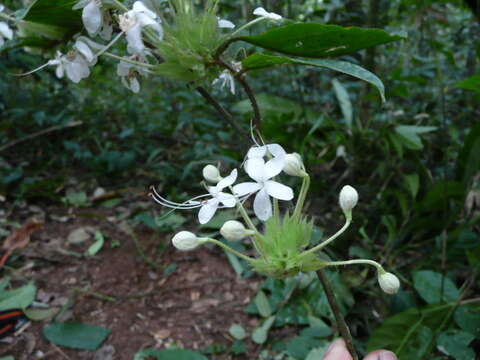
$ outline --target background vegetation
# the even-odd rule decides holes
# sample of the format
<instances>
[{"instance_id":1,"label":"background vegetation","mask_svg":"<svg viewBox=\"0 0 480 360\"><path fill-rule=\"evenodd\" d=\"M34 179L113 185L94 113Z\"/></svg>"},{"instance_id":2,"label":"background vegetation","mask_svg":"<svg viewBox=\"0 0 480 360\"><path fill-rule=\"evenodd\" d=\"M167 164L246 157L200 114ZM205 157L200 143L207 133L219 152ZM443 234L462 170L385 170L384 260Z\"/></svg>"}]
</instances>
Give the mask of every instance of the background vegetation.
<instances>
[{"instance_id":1,"label":"background vegetation","mask_svg":"<svg viewBox=\"0 0 480 360\"><path fill-rule=\"evenodd\" d=\"M391 32L406 31L409 39L345 57L375 72L385 83L387 100L383 106L375 89L357 80L325 70L289 67L250 74L264 117L262 132L267 141L279 143L290 152L301 152L313 180L308 212L317 219L318 236L335 228L341 213L336 206L338 190L347 182L358 189L361 199L352 230L338 242L330 254L334 258L365 256L379 259L402 278L403 289L393 297L381 295L371 273L346 270L331 274L360 349L390 348L406 359L438 358L473 359L480 345L480 309L473 295L479 293L480 248L478 223L480 206L480 84L476 80L462 81L479 73L480 43L478 14L465 1L357 0L263 0L263 7L292 19L350 26L379 27ZM182 199L195 188L201 168L207 163L237 164L248 146L193 89L156 78L142 83L142 92L135 96L122 86L115 72L114 62L104 58L89 79L77 85L56 78L52 70L43 71L27 77L14 77L9 74L25 72L45 62L40 56L13 47L0 53L0 201L5 237L17 211L24 203L42 206L91 206L88 196L98 187L124 194L145 194L151 184L159 185L170 198ZM272 312L279 313L274 327L309 324L309 315L326 320L330 316L324 305L309 302L320 289L307 282L307 292L291 298L287 306L280 303L291 285L288 281L269 281L262 285ZM286 345L269 347L270 354L286 354L296 359L304 359L320 338L331 336L331 331L316 337L301 331ZM215 88L212 92L237 115L238 125L248 131L250 109L242 94L232 95ZM248 18L260 1L221 1L222 15L233 21ZM131 218L153 227L162 210L152 207L134 213ZM262 315L257 302L248 311ZM298 314L293 320L282 312ZM302 304L306 301L311 307L307 312ZM14 8L16 0L4 3Z\"/></svg>"}]
</instances>

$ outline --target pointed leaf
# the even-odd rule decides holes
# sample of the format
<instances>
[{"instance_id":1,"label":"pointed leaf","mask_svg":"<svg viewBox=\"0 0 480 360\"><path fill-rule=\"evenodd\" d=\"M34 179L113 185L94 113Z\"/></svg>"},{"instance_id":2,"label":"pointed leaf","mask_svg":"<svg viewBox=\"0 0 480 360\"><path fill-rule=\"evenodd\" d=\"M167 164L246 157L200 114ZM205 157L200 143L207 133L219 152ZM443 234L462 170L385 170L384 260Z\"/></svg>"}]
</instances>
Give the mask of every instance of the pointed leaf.
<instances>
[{"instance_id":1,"label":"pointed leaf","mask_svg":"<svg viewBox=\"0 0 480 360\"><path fill-rule=\"evenodd\" d=\"M263 48L294 56L317 58L337 56L348 54L374 46L404 39L406 35L391 35L383 30L377 29L364 29L356 27L343 27L335 25L328 25L317 23L296 23L270 29L263 33L258 35L238 37L238 39Z\"/></svg>"},{"instance_id":2,"label":"pointed leaf","mask_svg":"<svg viewBox=\"0 0 480 360\"><path fill-rule=\"evenodd\" d=\"M352 104L348 93L346 89L337 79L333 79L332 82L335 93L340 105L341 110L348 128L352 128L353 118L353 113Z\"/></svg>"},{"instance_id":3,"label":"pointed leaf","mask_svg":"<svg viewBox=\"0 0 480 360\"><path fill-rule=\"evenodd\" d=\"M2 311L19 308L24 309L28 307L34 300L36 295L36 288L33 283L29 283L23 287L8 291L2 292L0 295L0 311Z\"/></svg>"},{"instance_id":4,"label":"pointed leaf","mask_svg":"<svg viewBox=\"0 0 480 360\"><path fill-rule=\"evenodd\" d=\"M377 88L383 101L385 101L385 89L381 80L374 74L358 65L349 62L329 59L322 59L312 60L300 59L278 56L274 56L257 53L246 57L242 62L242 68L247 71L283 65L298 65L311 66L325 68L346 74L367 82L371 84Z\"/></svg>"},{"instance_id":5,"label":"pointed leaf","mask_svg":"<svg viewBox=\"0 0 480 360\"><path fill-rule=\"evenodd\" d=\"M96 350L104 341L110 333L108 329L101 327L74 322L67 323L55 323L48 325L43 328L43 334L47 339L57 345L63 346L76 349L87 350Z\"/></svg>"}]
</instances>

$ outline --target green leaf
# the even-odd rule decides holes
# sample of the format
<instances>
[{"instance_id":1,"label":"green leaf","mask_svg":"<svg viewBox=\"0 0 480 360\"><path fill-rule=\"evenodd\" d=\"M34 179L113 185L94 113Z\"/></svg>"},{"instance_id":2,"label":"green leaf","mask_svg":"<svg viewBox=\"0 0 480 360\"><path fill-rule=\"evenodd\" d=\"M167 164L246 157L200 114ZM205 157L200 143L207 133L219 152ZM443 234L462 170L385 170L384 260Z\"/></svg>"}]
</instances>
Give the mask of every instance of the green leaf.
<instances>
[{"instance_id":1,"label":"green leaf","mask_svg":"<svg viewBox=\"0 0 480 360\"><path fill-rule=\"evenodd\" d=\"M418 174L414 173L410 174L404 175L404 180L407 187L413 199L415 199L418 193L419 187L419 178Z\"/></svg>"},{"instance_id":2,"label":"green leaf","mask_svg":"<svg viewBox=\"0 0 480 360\"><path fill-rule=\"evenodd\" d=\"M270 29L261 34L250 36L243 36L238 39L260 47L285 54L303 57L316 58L339 56L352 53L362 49L399 40L404 39L405 35L391 35L383 30L377 29L364 29L356 27L343 27L335 25L328 25L317 23L296 23Z\"/></svg>"},{"instance_id":3,"label":"green leaf","mask_svg":"<svg viewBox=\"0 0 480 360\"><path fill-rule=\"evenodd\" d=\"M353 113L352 104L348 93L344 86L336 79L333 79L332 82L336 96L340 104L341 110L348 128L352 128L353 118Z\"/></svg>"},{"instance_id":4,"label":"green leaf","mask_svg":"<svg viewBox=\"0 0 480 360\"><path fill-rule=\"evenodd\" d=\"M2 311L19 308L24 309L28 307L34 300L36 295L36 287L32 282L22 287L13 290L0 293L0 311Z\"/></svg>"},{"instance_id":5,"label":"green leaf","mask_svg":"<svg viewBox=\"0 0 480 360\"><path fill-rule=\"evenodd\" d=\"M254 342L258 344L262 344L265 343L268 337L268 333L275 320L275 316L270 316L272 317L267 318L262 325L254 330L251 337Z\"/></svg>"},{"instance_id":6,"label":"green leaf","mask_svg":"<svg viewBox=\"0 0 480 360\"><path fill-rule=\"evenodd\" d=\"M468 346L475 338L473 335L463 331L453 330L454 329L443 332L439 335L437 341L437 345L440 350L447 355L451 356L458 360L467 360L475 358L475 353L473 349Z\"/></svg>"},{"instance_id":7,"label":"green leaf","mask_svg":"<svg viewBox=\"0 0 480 360\"><path fill-rule=\"evenodd\" d=\"M476 123L478 124L473 125L465 139L464 144L460 153L458 157L456 171L458 180L466 182L469 182L471 178L475 175L480 167L480 123Z\"/></svg>"},{"instance_id":8,"label":"green leaf","mask_svg":"<svg viewBox=\"0 0 480 360\"><path fill-rule=\"evenodd\" d=\"M200 353L193 351L189 350L177 349L159 350L151 349L147 349L139 351L135 354L133 360L145 360L153 358L157 360L208 360L205 356Z\"/></svg>"},{"instance_id":9,"label":"green leaf","mask_svg":"<svg viewBox=\"0 0 480 360\"><path fill-rule=\"evenodd\" d=\"M386 319L381 326L374 330L371 334L367 347L368 352L380 349L387 349L396 352L400 359L420 359L420 355L413 357L403 356L413 350L420 350L419 343L422 338L430 338L432 333L427 330L438 328L446 316L455 304L446 304L444 305L432 305L421 308L412 308Z\"/></svg>"},{"instance_id":10,"label":"green leaf","mask_svg":"<svg viewBox=\"0 0 480 360\"><path fill-rule=\"evenodd\" d=\"M455 301L460 297L460 293L453 281L446 277L442 277L442 274L427 270L421 270L423 271L418 271L413 274L414 287L422 298L429 304L442 302L443 301Z\"/></svg>"},{"instance_id":11,"label":"green leaf","mask_svg":"<svg viewBox=\"0 0 480 360\"><path fill-rule=\"evenodd\" d=\"M455 321L460 328L465 331L474 335L475 337L480 338L480 308L472 306L461 306L455 311L454 317Z\"/></svg>"},{"instance_id":12,"label":"green leaf","mask_svg":"<svg viewBox=\"0 0 480 360\"><path fill-rule=\"evenodd\" d=\"M51 319L59 313L61 309L56 307L52 307L54 308L44 309L32 308L23 310L25 314L30 320L37 321L43 321L49 319Z\"/></svg>"},{"instance_id":13,"label":"green leaf","mask_svg":"<svg viewBox=\"0 0 480 360\"><path fill-rule=\"evenodd\" d=\"M245 339L246 335L246 333L243 327L237 324L235 324L230 327L229 332L231 336L238 340L242 340Z\"/></svg>"},{"instance_id":14,"label":"green leaf","mask_svg":"<svg viewBox=\"0 0 480 360\"><path fill-rule=\"evenodd\" d=\"M78 1L75 0L35 0L27 10L24 17L18 23L21 39L20 46L48 49L56 45L60 42L68 41L72 36L82 30L81 10L72 10L73 5Z\"/></svg>"},{"instance_id":15,"label":"green leaf","mask_svg":"<svg viewBox=\"0 0 480 360\"><path fill-rule=\"evenodd\" d=\"M261 316L265 317L269 317L272 313L271 307L267 297L263 291L259 291L256 296L255 299L255 305L256 305Z\"/></svg>"},{"instance_id":16,"label":"green leaf","mask_svg":"<svg viewBox=\"0 0 480 360\"><path fill-rule=\"evenodd\" d=\"M323 346L315 348L310 351L305 359L306 360L316 360L323 359L324 356L330 344L327 343L323 345Z\"/></svg>"},{"instance_id":17,"label":"green leaf","mask_svg":"<svg viewBox=\"0 0 480 360\"><path fill-rule=\"evenodd\" d=\"M14 360L16 359L12 356L4 356L6 357L1 357L0 360Z\"/></svg>"},{"instance_id":18,"label":"green leaf","mask_svg":"<svg viewBox=\"0 0 480 360\"><path fill-rule=\"evenodd\" d=\"M103 234L99 231L96 231L95 234L95 242L88 248L87 253L88 255L93 256L97 254L102 248L104 244L104 238Z\"/></svg>"},{"instance_id":19,"label":"green leaf","mask_svg":"<svg viewBox=\"0 0 480 360\"><path fill-rule=\"evenodd\" d=\"M385 100L385 89L381 80L374 74L358 65L349 62L337 60L327 59L308 60L277 56L274 56L258 53L246 57L242 62L242 67L245 71L284 65L298 65L311 66L325 68L346 74L367 82L376 87L380 93L383 102Z\"/></svg>"},{"instance_id":20,"label":"green leaf","mask_svg":"<svg viewBox=\"0 0 480 360\"><path fill-rule=\"evenodd\" d=\"M455 87L473 91L480 92L480 74L476 74L455 84Z\"/></svg>"},{"instance_id":21,"label":"green leaf","mask_svg":"<svg viewBox=\"0 0 480 360\"><path fill-rule=\"evenodd\" d=\"M423 145L421 139L418 135L421 134L430 132L435 131L438 127L428 126L410 126L400 125L395 128L396 133L401 137L407 147L413 150L419 150L423 149Z\"/></svg>"},{"instance_id":22,"label":"green leaf","mask_svg":"<svg viewBox=\"0 0 480 360\"><path fill-rule=\"evenodd\" d=\"M67 323L55 323L48 325L43 328L43 336L51 342L57 345L83 350L96 350L105 340L110 333L108 329L101 327L74 322Z\"/></svg>"}]
</instances>

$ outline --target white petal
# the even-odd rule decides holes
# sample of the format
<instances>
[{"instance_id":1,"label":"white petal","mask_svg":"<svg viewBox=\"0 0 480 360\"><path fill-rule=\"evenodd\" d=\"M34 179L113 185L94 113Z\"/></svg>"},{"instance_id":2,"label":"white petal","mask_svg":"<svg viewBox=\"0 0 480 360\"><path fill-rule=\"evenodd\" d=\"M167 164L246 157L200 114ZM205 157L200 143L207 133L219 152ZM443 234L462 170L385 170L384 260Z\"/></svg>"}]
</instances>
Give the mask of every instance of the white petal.
<instances>
[{"instance_id":1,"label":"white petal","mask_svg":"<svg viewBox=\"0 0 480 360\"><path fill-rule=\"evenodd\" d=\"M58 63L57 67L55 73L56 71L56 76L59 78L63 78L64 74L65 71L64 66L62 63Z\"/></svg>"},{"instance_id":2,"label":"white petal","mask_svg":"<svg viewBox=\"0 0 480 360\"><path fill-rule=\"evenodd\" d=\"M231 29L235 28L235 23L234 25L231 21L223 19L218 19L218 26L221 28L227 28Z\"/></svg>"},{"instance_id":3,"label":"white petal","mask_svg":"<svg viewBox=\"0 0 480 360\"><path fill-rule=\"evenodd\" d=\"M260 220L265 221L272 216L272 206L269 195L268 194L266 190L267 189L261 189L257 194L254 201L254 212L255 214Z\"/></svg>"},{"instance_id":4,"label":"white petal","mask_svg":"<svg viewBox=\"0 0 480 360\"><path fill-rule=\"evenodd\" d=\"M113 31L113 27L111 23L107 24L103 23L102 27L99 34L102 39L108 41L111 39Z\"/></svg>"},{"instance_id":5,"label":"white petal","mask_svg":"<svg viewBox=\"0 0 480 360\"><path fill-rule=\"evenodd\" d=\"M270 179L275 176L279 174L283 169L285 165L286 160L286 156L278 156L271 159L265 164L264 171L264 178L265 180Z\"/></svg>"},{"instance_id":6,"label":"white petal","mask_svg":"<svg viewBox=\"0 0 480 360\"><path fill-rule=\"evenodd\" d=\"M10 28L7 23L3 22L0 22L0 35L4 35L2 36L10 40L13 38L13 32Z\"/></svg>"},{"instance_id":7,"label":"white petal","mask_svg":"<svg viewBox=\"0 0 480 360\"><path fill-rule=\"evenodd\" d=\"M256 146L251 148L250 148L247 154L247 158L261 158L264 156L265 156L267 148L266 146L259 146L261 147Z\"/></svg>"},{"instance_id":8,"label":"white petal","mask_svg":"<svg viewBox=\"0 0 480 360\"><path fill-rule=\"evenodd\" d=\"M136 77L132 77L131 79L130 77L130 87L131 91L135 93L139 93L140 89L140 84L137 78Z\"/></svg>"},{"instance_id":9,"label":"white petal","mask_svg":"<svg viewBox=\"0 0 480 360\"><path fill-rule=\"evenodd\" d=\"M133 54L141 54L144 48L144 44L141 35L141 26L138 24L136 24L126 32L126 37L128 45L128 51Z\"/></svg>"},{"instance_id":10,"label":"white petal","mask_svg":"<svg viewBox=\"0 0 480 360\"><path fill-rule=\"evenodd\" d=\"M4 44L5 42L2 36L0 36L0 49Z\"/></svg>"},{"instance_id":11,"label":"white petal","mask_svg":"<svg viewBox=\"0 0 480 360\"><path fill-rule=\"evenodd\" d=\"M4 5L0 4L0 12L1 12L5 9Z\"/></svg>"},{"instance_id":12,"label":"white petal","mask_svg":"<svg viewBox=\"0 0 480 360\"><path fill-rule=\"evenodd\" d=\"M85 27L90 36L95 36L100 29L102 22L102 14L101 10L95 1L91 1L83 10L82 15L82 19Z\"/></svg>"},{"instance_id":13,"label":"white petal","mask_svg":"<svg viewBox=\"0 0 480 360\"><path fill-rule=\"evenodd\" d=\"M259 182L263 181L265 178L265 163L263 159L264 158L251 158L245 161L245 170L250 177L256 181Z\"/></svg>"},{"instance_id":14,"label":"white petal","mask_svg":"<svg viewBox=\"0 0 480 360\"><path fill-rule=\"evenodd\" d=\"M253 193L257 191L261 188L261 185L255 182L246 182L244 183L238 184L233 187L233 189L234 193L238 196L242 196L244 195Z\"/></svg>"},{"instance_id":15,"label":"white petal","mask_svg":"<svg viewBox=\"0 0 480 360\"><path fill-rule=\"evenodd\" d=\"M236 181L238 173L236 168L230 173L230 175L226 177L219 181L216 187L219 191L231 185Z\"/></svg>"},{"instance_id":16,"label":"white petal","mask_svg":"<svg viewBox=\"0 0 480 360\"><path fill-rule=\"evenodd\" d=\"M117 75L121 76L125 76L129 75L131 67L133 66L132 64L122 61L120 61L117 65Z\"/></svg>"},{"instance_id":17,"label":"white petal","mask_svg":"<svg viewBox=\"0 0 480 360\"><path fill-rule=\"evenodd\" d=\"M220 192L217 196L216 198L225 206L228 207L235 207L236 205L236 198L231 194Z\"/></svg>"},{"instance_id":18,"label":"white petal","mask_svg":"<svg viewBox=\"0 0 480 360\"><path fill-rule=\"evenodd\" d=\"M77 40L74 46L86 59L88 62L92 62L94 60L95 56L89 47L85 42L78 40Z\"/></svg>"},{"instance_id":19,"label":"white petal","mask_svg":"<svg viewBox=\"0 0 480 360\"><path fill-rule=\"evenodd\" d=\"M270 144L265 146L267 147L267 148L270 153L275 157L280 156L284 156L286 155L286 151L280 145L276 144Z\"/></svg>"},{"instance_id":20,"label":"white petal","mask_svg":"<svg viewBox=\"0 0 480 360\"><path fill-rule=\"evenodd\" d=\"M259 7L255 9L253 13L254 15L259 16L267 17L269 14L263 7Z\"/></svg>"},{"instance_id":21,"label":"white petal","mask_svg":"<svg viewBox=\"0 0 480 360\"><path fill-rule=\"evenodd\" d=\"M210 199L201 207L199 213L198 212L198 217L200 224L204 224L208 222L214 215L218 207L219 203L220 202L216 199Z\"/></svg>"},{"instance_id":22,"label":"white petal","mask_svg":"<svg viewBox=\"0 0 480 360\"><path fill-rule=\"evenodd\" d=\"M265 184L265 188L268 194L273 197L280 200L292 200L294 196L293 191L291 188L278 182L269 180Z\"/></svg>"},{"instance_id":23,"label":"white petal","mask_svg":"<svg viewBox=\"0 0 480 360\"><path fill-rule=\"evenodd\" d=\"M133 7L132 8L135 13L140 14L145 14L151 18L155 19L157 18L157 14L154 12L150 10L140 1L136 1L133 5Z\"/></svg>"}]
</instances>

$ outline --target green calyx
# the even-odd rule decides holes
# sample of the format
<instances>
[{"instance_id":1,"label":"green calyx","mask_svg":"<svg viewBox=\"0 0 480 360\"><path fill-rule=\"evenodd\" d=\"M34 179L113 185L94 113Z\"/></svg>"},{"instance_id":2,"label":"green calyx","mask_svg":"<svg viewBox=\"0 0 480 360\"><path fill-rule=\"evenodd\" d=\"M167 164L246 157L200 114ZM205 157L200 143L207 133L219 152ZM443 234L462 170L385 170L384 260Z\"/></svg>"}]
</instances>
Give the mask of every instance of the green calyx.
<instances>
[{"instance_id":1,"label":"green calyx","mask_svg":"<svg viewBox=\"0 0 480 360\"><path fill-rule=\"evenodd\" d=\"M317 254L308 254L305 256L300 256L305 248L309 245L312 236L313 222L305 217L295 217L291 216L287 213L283 218L276 216L271 217L265 224L265 230L264 234L255 236L262 251L262 257L258 258L251 262L251 265L255 271L277 278L283 278L295 275L300 272L306 272L315 271L324 267L325 261L322 261Z\"/></svg>"}]
</instances>

